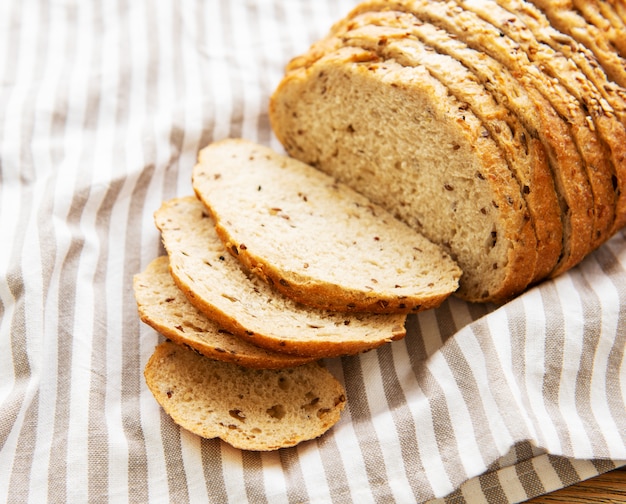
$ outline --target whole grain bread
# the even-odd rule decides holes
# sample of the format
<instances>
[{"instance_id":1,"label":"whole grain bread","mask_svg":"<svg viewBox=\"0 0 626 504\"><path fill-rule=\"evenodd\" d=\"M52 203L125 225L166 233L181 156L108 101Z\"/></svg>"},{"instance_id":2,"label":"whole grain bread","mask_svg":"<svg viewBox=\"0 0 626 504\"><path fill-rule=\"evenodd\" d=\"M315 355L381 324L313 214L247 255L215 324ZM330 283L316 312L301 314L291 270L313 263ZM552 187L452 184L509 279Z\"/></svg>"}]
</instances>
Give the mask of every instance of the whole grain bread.
<instances>
[{"instance_id":1,"label":"whole grain bread","mask_svg":"<svg viewBox=\"0 0 626 504\"><path fill-rule=\"evenodd\" d=\"M338 422L346 400L344 388L328 370L316 362L297 367L277 370L243 368L234 364L206 358L183 346L165 342L156 347L144 370L147 385L157 401L176 424L204 438L219 438L238 449L264 451L293 446L301 442L319 437Z\"/></svg>"},{"instance_id":2,"label":"whole grain bread","mask_svg":"<svg viewBox=\"0 0 626 504\"><path fill-rule=\"evenodd\" d=\"M375 12L358 16L351 20L348 31L335 34L335 44L328 39L328 46L355 45L375 52L384 59L392 59L405 66L424 66L432 76L439 80L461 102L467 103L468 107L484 125L491 136L501 149L509 167L520 186L537 239L537 262L531 284L546 277L554 269L562 250L562 226L559 203L543 144L522 125L518 117L502 104L495 100L493 96L472 72L458 60L448 55L439 53L433 48L414 37L407 35L407 27L415 22L414 18L407 14L388 12Z\"/></svg>"},{"instance_id":3,"label":"whole grain bread","mask_svg":"<svg viewBox=\"0 0 626 504\"><path fill-rule=\"evenodd\" d=\"M443 19L440 26L435 26L420 18L407 33L407 37L416 37L434 48L439 52L454 57L470 69L493 95L497 101L506 105L520 120L533 137L539 138L545 146L560 202L564 236L562 257L552 274L556 275L577 264L592 248L592 241L595 209L593 195L581 155L571 134L568 123L564 122L548 100L531 85L522 82L501 63L487 55L479 48L472 49L463 40L462 34L449 32L446 26L449 20ZM371 12L371 7L381 11L398 8L412 14L414 2L368 2L358 7L353 13L333 27L331 34L351 28L353 19L362 14ZM312 73L312 65L324 51L324 41L314 45L310 53L294 59L288 66L284 82L293 82L295 74ZM272 123L279 139L284 139L282 120L294 127L298 119L282 116ZM294 157L303 157L302 146L297 146L301 138L295 138L284 145ZM445 19L445 12L451 16L461 9L455 5L448 11L434 8L434 13ZM319 164L320 168L335 172L334 160L323 159ZM281 83L274 97L275 102L282 99L283 88ZM354 172L345 178L353 181L358 175L356 165ZM393 211L395 202L391 200L387 203ZM604 185L607 195L610 188ZM297 93L291 93L292 97L296 98Z\"/></svg>"},{"instance_id":4,"label":"whole grain bread","mask_svg":"<svg viewBox=\"0 0 626 504\"><path fill-rule=\"evenodd\" d=\"M550 21L551 25L560 31L570 36L592 51L610 78L621 86L626 88L626 59L616 51L603 31L586 20L573 6L569 0L530 0L530 2L540 9Z\"/></svg>"},{"instance_id":5,"label":"whole grain bread","mask_svg":"<svg viewBox=\"0 0 626 504\"><path fill-rule=\"evenodd\" d=\"M546 79L556 81L578 101L582 127L578 126L580 150L590 151L590 140L601 143L603 147L590 152L596 155L587 159L588 175L593 189L596 218L596 224L592 242L592 249L597 248L612 234L613 230L623 225L623 196L619 190L619 180L624 178L623 172L626 167L626 128L617 116L612 104L604 99L596 84L588 79L576 63L562 52L539 42L534 32L525 22L529 18L506 9L490 1L475 1L458 0L463 7L473 12L499 29L527 55L529 62L541 69Z\"/></svg>"},{"instance_id":6,"label":"whole grain bread","mask_svg":"<svg viewBox=\"0 0 626 504\"><path fill-rule=\"evenodd\" d=\"M560 68L555 73L569 75L569 80L583 84L586 90L593 86L592 95L597 105L591 105L589 109L590 117L608 141L611 151L611 158L615 178L613 182L616 195L616 203L614 224L609 234L613 234L626 224L626 162L624 132L626 125L626 90L609 79L604 70L590 50L569 36L555 29L545 15L530 3L523 0L496 0L511 15L513 20L518 19L524 24L520 29L531 31L543 53L549 48L555 52L549 56L551 64L558 64ZM573 65L577 68L575 74L562 70ZM533 46L527 50L533 53L539 49ZM604 7L614 7L604 2L600 2ZM581 98L589 98L584 93Z\"/></svg>"},{"instance_id":7,"label":"whole grain bread","mask_svg":"<svg viewBox=\"0 0 626 504\"><path fill-rule=\"evenodd\" d=\"M143 272L135 275L133 285L140 319L145 323L173 342L187 346L209 358L239 365L244 367L274 369L297 366L309 362L314 359L294 356L285 353L273 352L258 347L231 333L207 317L190 303L174 282L169 270L169 261L167 256L161 256L153 260Z\"/></svg>"},{"instance_id":8,"label":"whole grain bread","mask_svg":"<svg viewBox=\"0 0 626 504\"><path fill-rule=\"evenodd\" d=\"M331 357L365 351L405 336L405 314L375 314L349 313L314 309L300 304L284 296L253 274L245 270L240 261L227 251L215 230L214 223L204 205L194 196L167 200L155 213L155 222L170 260L170 271L176 284L196 308L229 332L255 345L274 351L309 357Z\"/></svg>"},{"instance_id":9,"label":"whole grain bread","mask_svg":"<svg viewBox=\"0 0 626 504\"><path fill-rule=\"evenodd\" d=\"M473 49L497 61L517 79L526 89L539 96L545 103L538 108L539 112L552 114L551 126L560 128L548 132L558 142L570 142L570 158L557 164L556 176L561 177L570 190L564 209L572 214L570 219L573 245L569 248L563 247L566 252L552 274L557 275L575 265L597 246L598 241L606 240L612 221L609 212L602 211L614 196L611 180L605 167L596 170L596 166L606 163L604 147L597 137L595 129L590 127L584 109L558 81L545 75L541 68L529 62L529 56L497 27L460 5L461 1L400 0L388 1L373 0L359 5L348 18L356 13L372 10L397 10L411 13L421 21L431 23L444 30Z\"/></svg>"},{"instance_id":10,"label":"whole grain bread","mask_svg":"<svg viewBox=\"0 0 626 504\"><path fill-rule=\"evenodd\" d=\"M461 270L441 249L381 208L335 179L304 163L277 153L270 148L240 139L227 139L210 145L202 150L193 172L193 188L213 216L218 234L227 247L245 266L285 295L300 303L326 310L386 313L412 313L437 306L457 288Z\"/></svg>"},{"instance_id":11,"label":"whole grain bread","mask_svg":"<svg viewBox=\"0 0 626 504\"><path fill-rule=\"evenodd\" d=\"M310 65L290 71L274 93L270 108L270 117L276 134L290 154L335 176L380 205L385 206L407 223L447 250L461 266L463 275L458 295L473 301L501 301L523 290L532 279L536 262L536 240L519 187L490 134L464 103L458 101L422 67L408 68L391 61L383 61L374 53L356 48L342 48Z\"/></svg>"}]
</instances>

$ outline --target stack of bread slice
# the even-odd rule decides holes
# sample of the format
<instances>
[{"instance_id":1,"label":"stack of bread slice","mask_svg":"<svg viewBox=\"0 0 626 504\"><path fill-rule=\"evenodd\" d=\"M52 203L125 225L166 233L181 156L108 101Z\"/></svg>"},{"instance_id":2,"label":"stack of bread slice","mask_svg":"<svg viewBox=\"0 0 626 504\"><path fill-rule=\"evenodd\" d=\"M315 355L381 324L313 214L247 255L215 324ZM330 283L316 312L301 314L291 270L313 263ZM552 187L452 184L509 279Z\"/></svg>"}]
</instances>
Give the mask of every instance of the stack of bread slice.
<instances>
[{"instance_id":1,"label":"stack of bread slice","mask_svg":"<svg viewBox=\"0 0 626 504\"><path fill-rule=\"evenodd\" d=\"M161 406L180 425L204 437L218 437L241 449L268 450L284 447L319 436L337 422L345 402L345 390L320 363L320 359L360 353L404 337L407 314L435 307L458 288L461 269L443 250L363 196L312 167L249 141L230 139L209 145L201 151L192 175L194 195L165 201L154 215L167 255L155 259L133 279L140 319L170 340L159 346L145 368L146 383Z\"/></svg>"},{"instance_id":2,"label":"stack of bread slice","mask_svg":"<svg viewBox=\"0 0 626 504\"><path fill-rule=\"evenodd\" d=\"M601 2L530 0L374 0L360 4L305 53L291 60L270 102L270 119L275 133L290 155L343 181L438 244L456 260L464 272L457 295L472 302L503 302L546 278L554 277L572 268L626 224L626 27L622 2Z\"/></svg>"}]
</instances>

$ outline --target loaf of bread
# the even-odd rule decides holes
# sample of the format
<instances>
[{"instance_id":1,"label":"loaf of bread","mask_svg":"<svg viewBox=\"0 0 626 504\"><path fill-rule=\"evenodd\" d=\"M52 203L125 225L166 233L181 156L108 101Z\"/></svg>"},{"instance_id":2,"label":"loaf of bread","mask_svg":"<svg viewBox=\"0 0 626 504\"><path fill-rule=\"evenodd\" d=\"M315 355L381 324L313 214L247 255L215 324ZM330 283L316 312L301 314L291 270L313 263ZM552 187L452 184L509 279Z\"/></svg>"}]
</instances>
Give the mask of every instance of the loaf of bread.
<instances>
[{"instance_id":1,"label":"loaf of bread","mask_svg":"<svg viewBox=\"0 0 626 504\"><path fill-rule=\"evenodd\" d=\"M183 346L166 342L158 345L145 368L144 375L149 389L167 414L180 426L204 438L220 438L234 447L247 450L266 451L292 446L303 441L319 437L338 421L346 400L344 388L329 371L316 362L293 368L274 370L246 368L232 364L206 358Z\"/></svg>"},{"instance_id":2,"label":"loaf of bread","mask_svg":"<svg viewBox=\"0 0 626 504\"><path fill-rule=\"evenodd\" d=\"M448 251L464 270L458 295L470 301L503 301L547 277L557 275L573 267L626 223L626 130L624 125L625 91L619 79L620 55L607 40L614 31L598 29L598 11L580 35L584 12L591 19L590 7L579 12L563 3L515 0L480 1L374 0L359 5L305 53L291 60L270 102L270 117L273 129L289 154L334 176L381 205ZM477 184L477 174L488 180Z\"/></svg>"},{"instance_id":3,"label":"loaf of bread","mask_svg":"<svg viewBox=\"0 0 626 504\"><path fill-rule=\"evenodd\" d=\"M229 253L215 231L214 223L204 205L194 196L168 200L155 213L155 222L162 235L162 240L169 257L171 274L177 285L196 308L228 331L250 343L272 351L308 357L331 357L362 352L404 337L406 333L404 314L374 314L352 313L315 309L300 304L285 296L244 268L235 255Z\"/></svg>"},{"instance_id":4,"label":"loaf of bread","mask_svg":"<svg viewBox=\"0 0 626 504\"><path fill-rule=\"evenodd\" d=\"M210 145L202 150L193 172L193 188L213 217L217 232L227 248L248 269L268 282L290 299L322 310L386 313L412 313L435 307L458 288L460 269L442 249L361 195L315 168L279 154L264 146L240 139L227 139Z\"/></svg>"}]
</instances>

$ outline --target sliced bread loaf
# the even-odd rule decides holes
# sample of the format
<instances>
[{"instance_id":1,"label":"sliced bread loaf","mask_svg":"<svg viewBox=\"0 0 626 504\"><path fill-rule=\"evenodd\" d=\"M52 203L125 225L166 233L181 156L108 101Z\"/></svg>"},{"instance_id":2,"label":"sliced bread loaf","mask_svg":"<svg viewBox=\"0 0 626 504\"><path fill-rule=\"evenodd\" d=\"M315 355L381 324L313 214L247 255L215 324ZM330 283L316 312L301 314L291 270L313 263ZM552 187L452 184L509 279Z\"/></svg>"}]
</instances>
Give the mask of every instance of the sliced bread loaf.
<instances>
[{"instance_id":1,"label":"sliced bread loaf","mask_svg":"<svg viewBox=\"0 0 626 504\"><path fill-rule=\"evenodd\" d=\"M613 183L617 197L614 223L610 233L611 235L626 224L626 162L624 132L626 125L626 90L608 78L604 70L590 51L571 37L556 30L542 12L528 2L521 0L496 0L511 15L513 20L518 19L524 23L519 30L531 30L543 55L549 47L555 53L547 58L553 64L557 64L561 67L554 73L568 75L568 81L584 84L586 90L593 86L592 95L597 105L591 105L589 110L590 116L597 125L610 147L614 174ZM577 74L563 69L576 65ZM601 6L613 7L600 1ZM533 47L528 50L534 52L538 49ZM582 98L590 98L583 94ZM615 126L615 122L621 123Z\"/></svg>"},{"instance_id":2,"label":"sliced bread loaf","mask_svg":"<svg viewBox=\"0 0 626 504\"><path fill-rule=\"evenodd\" d=\"M569 142L572 156L558 164L556 176L564 179L571 188L571 200L566 202L566 209L570 212L575 243L571 248L573 255L565 254L553 274L558 274L575 265L595 247L597 235L605 239L612 223L611 213L602 211L615 198L610 178L606 176L607 169L603 166L606 162L604 147L598 138L594 128L590 127L585 111L577 101L558 81L545 75L541 68L529 61L529 57L518 44L505 35L502 30L460 5L461 1L400 0L390 2L374 0L363 4L354 11L377 9L385 10L394 9L411 13L421 22L428 22L444 30L473 49L498 62L515 77L522 86L545 101L553 116L552 125L559 129L547 132L555 137L555 142Z\"/></svg>"},{"instance_id":3,"label":"sliced bread loaf","mask_svg":"<svg viewBox=\"0 0 626 504\"><path fill-rule=\"evenodd\" d=\"M244 367L274 369L298 366L314 359L306 358L266 350L253 345L241 338L235 336L208 318L191 304L174 282L169 271L169 261L166 255L153 260L142 273L135 275L133 285L139 313L141 320L173 342L188 346L194 350L210 358L240 365Z\"/></svg>"},{"instance_id":4,"label":"sliced bread loaf","mask_svg":"<svg viewBox=\"0 0 626 504\"><path fill-rule=\"evenodd\" d=\"M293 446L303 441L319 437L338 421L345 404L345 390L329 371L316 362L297 367L278 370L252 369L206 358L183 346L166 341L158 346L146 365L144 373L147 385L157 401L176 424L204 438L219 438L237 448L246 450L265 451Z\"/></svg>"},{"instance_id":5,"label":"sliced bread loaf","mask_svg":"<svg viewBox=\"0 0 626 504\"><path fill-rule=\"evenodd\" d=\"M422 19L416 19L411 29L407 29L407 37L415 37L434 48L439 52L453 57L473 72L499 103L505 104L520 120L533 137L540 139L545 147L560 202L564 236L562 257L557 267L551 274L557 274L578 263L589 252L594 220L593 196L581 155L574 142L568 124L563 121L547 99L536 90L534 86L521 82L507 67L478 48L473 49L464 42L462 34L451 34L445 25L450 23L449 19L441 20L442 27L437 27ZM299 119L293 115L272 113L272 109L277 110L280 102L287 100L298 100L298 90L296 83L316 75L315 57L324 52L317 47L317 54L313 53L312 61L305 56L293 60L284 80L275 93L271 113L272 123L280 140L287 140L285 146L292 155L307 160L307 156L317 162L320 168L336 174L348 167L348 172L343 176L352 184L356 184L361 176L361 166L352 162L338 162L334 157L321 157L309 148L308 137L304 138L292 134ZM350 16L335 25L333 32L350 29L355 18L363 13L370 13L372 8L382 10L394 8L402 9L413 15L412 2L369 2L358 7ZM384 200L391 210L397 211L397 203L393 200ZM442 11L451 17L456 14L459 6ZM373 185L374 189L369 190L384 192L387 184ZM433 9L438 16L446 17L436 5ZM282 109L287 111L292 104L286 103Z\"/></svg>"},{"instance_id":6,"label":"sliced bread loaf","mask_svg":"<svg viewBox=\"0 0 626 504\"><path fill-rule=\"evenodd\" d=\"M287 296L301 303L322 309L384 313L410 313L437 306L457 288L461 272L458 266L438 247L381 208L321 171L294 159L283 156L264 146L238 139L228 139L210 145L200 152L199 161L193 171L193 187L214 218L217 231L228 249L249 269Z\"/></svg>"},{"instance_id":7,"label":"sliced bread loaf","mask_svg":"<svg viewBox=\"0 0 626 504\"><path fill-rule=\"evenodd\" d=\"M502 301L523 290L533 277L536 260L536 241L519 185L510 171L502 154L488 132L467 106L456 99L422 67L408 68L391 61L383 61L374 53L356 48L341 48L306 67L290 71L274 93L270 109L270 117L277 136L293 156L330 173L388 209L433 241L442 245L457 260L463 271L459 295L471 301Z\"/></svg>"},{"instance_id":8,"label":"sliced bread loaf","mask_svg":"<svg viewBox=\"0 0 626 504\"><path fill-rule=\"evenodd\" d=\"M438 53L430 46L407 34L406 24L391 14L407 17L406 22L414 23L412 16L395 13L373 13L353 19L350 25L352 29L340 35L343 45L354 45L377 52L383 59L392 59L405 66L424 66L430 74L444 84L459 101L467 104L469 108L483 124L493 139L501 149L509 167L520 186L537 239L537 263L532 282L540 280L550 273L559 259L562 249L562 226L559 202L543 145L522 125L517 116L496 100L475 75L463 64L449 55Z\"/></svg>"},{"instance_id":9,"label":"sliced bread loaf","mask_svg":"<svg viewBox=\"0 0 626 504\"><path fill-rule=\"evenodd\" d=\"M623 220L623 207L617 181L623 177L623 172L626 167L626 129L617 116L611 104L602 98L602 94L595 84L588 79L577 65L562 52L539 42L534 32L525 22L526 16L510 11L492 2L459 0L462 6L488 21L500 30L527 55L528 60L545 74L544 79L558 82L562 87L554 90L558 93L565 89L578 102L577 115L581 117L577 127L580 149L589 151L592 144L600 142L601 148L590 151L587 158L588 174L594 195L596 218L595 232L592 238L592 249L597 248L611 235L615 226L622 227L616 219ZM574 125L573 115L562 115Z\"/></svg>"},{"instance_id":10,"label":"sliced bread loaf","mask_svg":"<svg viewBox=\"0 0 626 504\"><path fill-rule=\"evenodd\" d=\"M162 240L169 257L171 274L175 282L194 306L223 328L257 346L276 351L311 357L330 357L361 352L404 337L406 333L404 325L406 314L370 314L335 312L306 307L284 296L254 275L246 271L235 257L228 253L215 230L213 221L204 206L197 198L191 196L167 201L155 213L155 222L162 235Z\"/></svg>"}]
</instances>

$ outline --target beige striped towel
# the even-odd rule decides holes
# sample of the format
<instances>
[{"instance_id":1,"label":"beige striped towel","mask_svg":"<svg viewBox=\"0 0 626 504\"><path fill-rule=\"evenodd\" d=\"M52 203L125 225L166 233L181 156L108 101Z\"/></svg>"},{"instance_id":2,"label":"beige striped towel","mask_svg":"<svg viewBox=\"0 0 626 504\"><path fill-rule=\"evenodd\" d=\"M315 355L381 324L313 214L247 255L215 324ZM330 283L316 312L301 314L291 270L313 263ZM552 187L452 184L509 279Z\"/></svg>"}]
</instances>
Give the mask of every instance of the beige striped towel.
<instances>
[{"instance_id":1,"label":"beige striped towel","mask_svg":"<svg viewBox=\"0 0 626 504\"><path fill-rule=\"evenodd\" d=\"M139 322L130 280L162 251L151 216L163 200L190 192L190 174L198 148L224 137L242 137L280 149L268 126L267 101L287 62L323 34L357 2L350 0L84 0L7 0L0 2L0 404L0 502L21 503L141 502L290 503L315 502L518 502L615 468L626 460L626 231L621 232L571 272L545 283L499 309L450 300L440 308L410 318L407 338L360 356L327 361L330 370L347 386L348 406L336 428L318 440L272 453L240 452L216 440L202 440L177 427L161 411L144 384L142 370L160 336Z\"/></svg>"}]
</instances>

